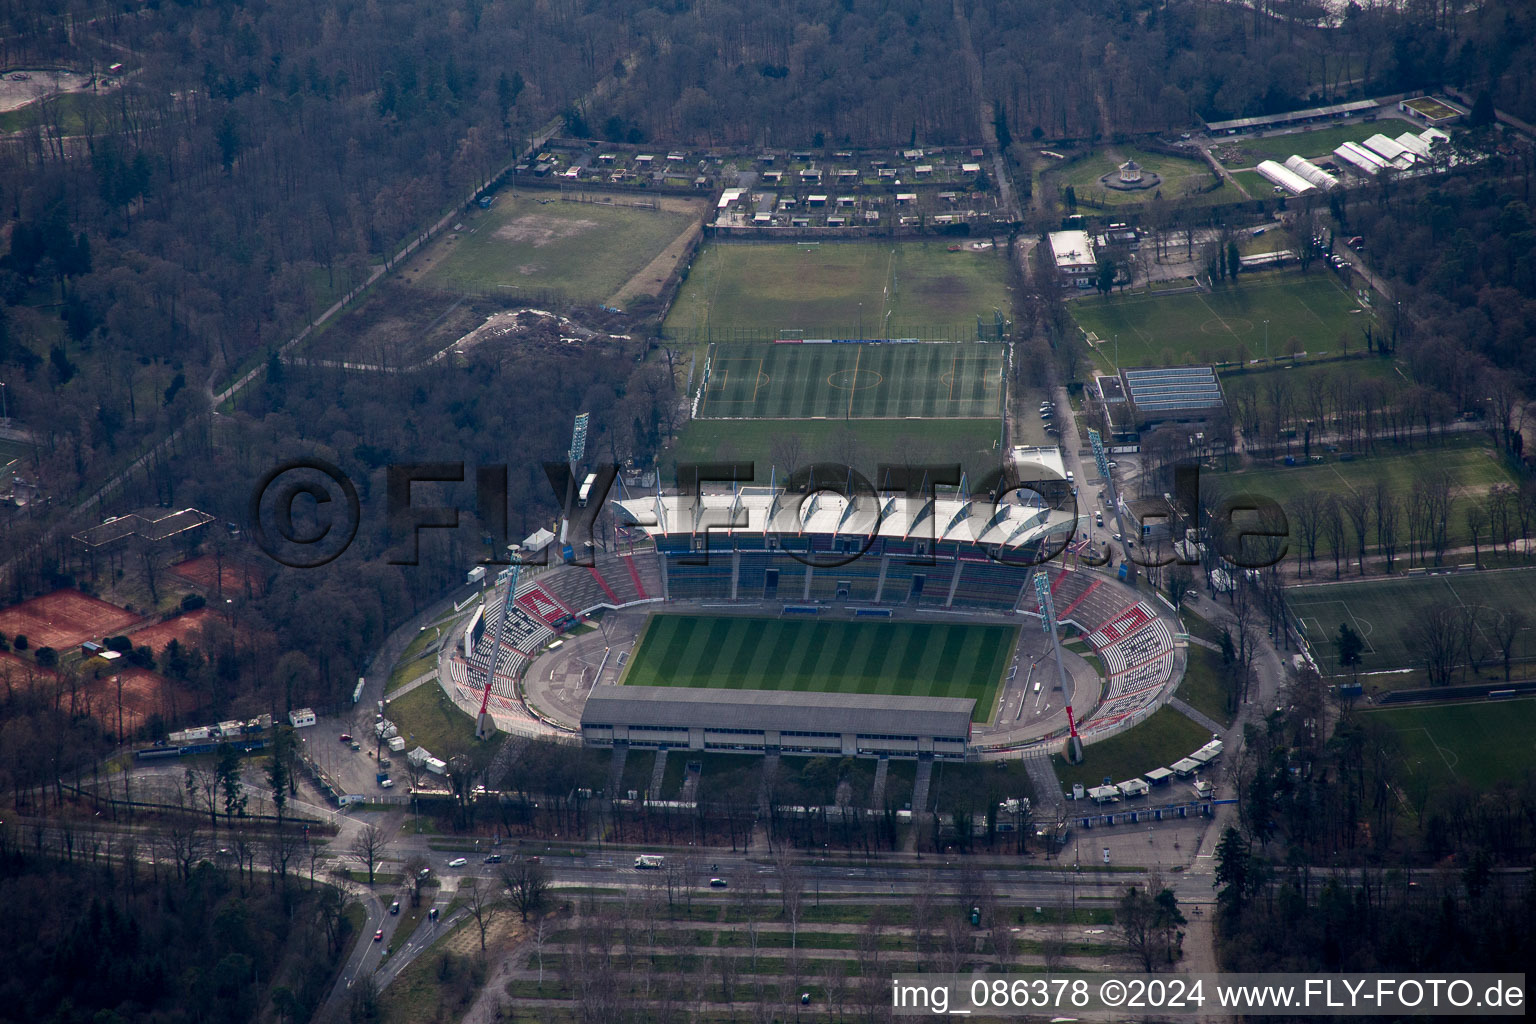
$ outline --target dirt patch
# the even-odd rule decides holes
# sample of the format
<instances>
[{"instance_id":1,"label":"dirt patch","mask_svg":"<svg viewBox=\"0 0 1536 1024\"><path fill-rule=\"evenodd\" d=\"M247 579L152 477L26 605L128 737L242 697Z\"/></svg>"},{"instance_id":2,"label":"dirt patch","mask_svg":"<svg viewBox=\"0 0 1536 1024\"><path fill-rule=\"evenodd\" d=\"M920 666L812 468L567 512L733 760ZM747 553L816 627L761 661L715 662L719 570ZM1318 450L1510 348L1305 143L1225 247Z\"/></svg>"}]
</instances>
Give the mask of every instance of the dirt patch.
<instances>
[{"instance_id":1,"label":"dirt patch","mask_svg":"<svg viewBox=\"0 0 1536 1024\"><path fill-rule=\"evenodd\" d=\"M73 72L41 70L19 70L0 76L0 112L6 112L26 106L46 97L62 93L83 91L91 82L90 76Z\"/></svg>"},{"instance_id":2,"label":"dirt patch","mask_svg":"<svg viewBox=\"0 0 1536 1024\"><path fill-rule=\"evenodd\" d=\"M73 589L65 589L34 598L0 612L0 630L9 638L19 634L25 635L33 648L44 646L62 649L74 646L84 641L112 635L139 621L140 617L123 609Z\"/></svg>"},{"instance_id":3,"label":"dirt patch","mask_svg":"<svg viewBox=\"0 0 1536 1024\"><path fill-rule=\"evenodd\" d=\"M697 218L660 253L607 300L607 305L622 308L635 297L641 295L658 295L667 278L674 272L702 229L702 215L704 204L694 200L663 198L660 202L661 210L687 213Z\"/></svg>"},{"instance_id":4,"label":"dirt patch","mask_svg":"<svg viewBox=\"0 0 1536 1024\"><path fill-rule=\"evenodd\" d=\"M201 701L186 687L172 682L159 674L141 668L129 667L121 671L104 670L86 681L79 698L79 711L100 720L110 731L117 732L121 723L121 735L126 737L141 729L151 717L158 714L168 723L201 707ZM121 704L119 704L119 681L121 685Z\"/></svg>"},{"instance_id":5,"label":"dirt patch","mask_svg":"<svg viewBox=\"0 0 1536 1024\"><path fill-rule=\"evenodd\" d=\"M202 608L132 632L130 638L135 646L148 646L157 656L162 653L171 640L175 639L183 645L188 645L192 637L208 619L211 613L208 608Z\"/></svg>"},{"instance_id":6,"label":"dirt patch","mask_svg":"<svg viewBox=\"0 0 1536 1024\"><path fill-rule=\"evenodd\" d=\"M525 927L517 915L503 911L487 926L486 945L488 950L509 946L521 938ZM444 948L453 953L467 956L480 954L479 933L478 925L471 918L465 926L459 929L443 943Z\"/></svg>"},{"instance_id":7,"label":"dirt patch","mask_svg":"<svg viewBox=\"0 0 1536 1024\"><path fill-rule=\"evenodd\" d=\"M226 558L222 568L222 591L219 587L219 571L217 559L210 555L197 557L170 567L172 573L197 586L209 597L258 596L264 589L264 580L254 567Z\"/></svg>"},{"instance_id":8,"label":"dirt patch","mask_svg":"<svg viewBox=\"0 0 1536 1024\"><path fill-rule=\"evenodd\" d=\"M515 243L525 243L537 248L558 240L576 236L599 227L599 223L593 220L557 218L537 213L530 213L500 227L493 233L494 237Z\"/></svg>"}]
</instances>

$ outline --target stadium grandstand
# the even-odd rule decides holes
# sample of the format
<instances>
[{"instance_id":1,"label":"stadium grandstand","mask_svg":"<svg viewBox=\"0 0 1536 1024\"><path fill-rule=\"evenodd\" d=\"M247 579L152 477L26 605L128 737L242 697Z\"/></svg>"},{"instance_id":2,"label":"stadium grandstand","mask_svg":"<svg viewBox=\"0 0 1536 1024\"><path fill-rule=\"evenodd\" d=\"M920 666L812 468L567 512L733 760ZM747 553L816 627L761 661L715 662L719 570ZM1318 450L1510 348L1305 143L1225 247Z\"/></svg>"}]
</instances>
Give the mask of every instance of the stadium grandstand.
<instances>
[{"instance_id":1,"label":"stadium grandstand","mask_svg":"<svg viewBox=\"0 0 1536 1024\"><path fill-rule=\"evenodd\" d=\"M632 494L609 503L620 536L639 541L627 551L597 551L591 566L558 563L522 573L512 602L501 597L511 573L504 573L455 647L442 686L462 707L479 706L497 631L503 637L486 707L499 727L524 733L557 732L595 744L775 752L818 749L856 756L1014 756L1060 743L1066 724L1040 722L1033 733L1017 715L994 716L1000 690L985 699L878 692L834 692L683 685L618 685L627 656L613 653L607 678L600 668L563 707L539 706L552 693L542 667L535 683L531 663L556 649L573 626L604 610L658 611L837 621L1037 623L1027 636L1038 651L1040 614L1034 576L1045 573L1057 622L1090 644L1105 672L1073 695L1081 734L1091 742L1138 722L1167 698L1183 664L1168 618L1109 573L1075 566L1077 516L1054 449L1014 451L1012 464L1039 489L971 495L965 486L929 488L926 496L886 492L849 499L837 489L792 491L782 486L707 485L699 495ZM600 639L599 656L613 640Z\"/></svg>"}]
</instances>

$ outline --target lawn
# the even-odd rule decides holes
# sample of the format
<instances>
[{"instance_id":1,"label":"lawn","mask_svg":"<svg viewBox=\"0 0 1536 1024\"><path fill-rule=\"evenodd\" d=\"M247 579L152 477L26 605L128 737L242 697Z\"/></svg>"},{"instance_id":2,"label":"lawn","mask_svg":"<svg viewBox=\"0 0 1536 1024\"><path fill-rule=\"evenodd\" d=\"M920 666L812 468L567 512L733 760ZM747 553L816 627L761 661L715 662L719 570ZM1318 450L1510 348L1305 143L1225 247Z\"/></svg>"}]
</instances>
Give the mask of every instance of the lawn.
<instances>
[{"instance_id":1,"label":"lawn","mask_svg":"<svg viewBox=\"0 0 1536 1024\"><path fill-rule=\"evenodd\" d=\"M1500 782L1518 783L1536 764L1536 700L1525 699L1435 707L1392 708L1366 712L1366 721L1390 727L1399 734L1405 763L1410 773L1427 772L1436 789L1458 781L1484 790Z\"/></svg>"},{"instance_id":2,"label":"lawn","mask_svg":"<svg viewBox=\"0 0 1536 1024\"><path fill-rule=\"evenodd\" d=\"M1212 184L1211 170L1203 160L1176 157L1152 153L1131 147L1119 147L1094 154L1074 163L1055 178L1059 191L1071 184L1078 199L1088 198L1099 204L1110 207L1148 203L1159 192L1164 199L1173 200L1186 196ZM1134 159L1142 168L1145 175L1158 174L1162 180L1156 188L1128 192L1102 187L1099 179L1106 174L1117 175L1119 167L1127 158Z\"/></svg>"},{"instance_id":3,"label":"lawn","mask_svg":"<svg viewBox=\"0 0 1536 1024\"><path fill-rule=\"evenodd\" d=\"M974 699L973 721L989 720L1001 678L1017 637L1017 627L925 622L849 622L692 615L653 615L648 621L620 682L626 685L665 686L967 698Z\"/></svg>"},{"instance_id":4,"label":"lawn","mask_svg":"<svg viewBox=\"0 0 1536 1024\"><path fill-rule=\"evenodd\" d=\"M492 209L465 212L462 231L446 235L427 250L417 265L423 268L417 283L441 291L508 292L520 295L554 293L573 301L604 302L686 230L694 217L684 213L563 201L544 192L527 196L500 195Z\"/></svg>"},{"instance_id":5,"label":"lawn","mask_svg":"<svg viewBox=\"0 0 1536 1024\"><path fill-rule=\"evenodd\" d=\"M1139 725L1102 741L1085 746L1085 761L1078 765L1068 765L1060 754L1052 754L1053 767L1064 788L1069 791L1074 783L1087 787L1100 785L1107 776L1116 783L1137 777L1155 768L1168 766L1198 749L1212 737L1204 728L1175 709L1164 706Z\"/></svg>"},{"instance_id":6,"label":"lawn","mask_svg":"<svg viewBox=\"0 0 1536 1024\"><path fill-rule=\"evenodd\" d=\"M1369 316L1331 274L1319 269L1308 274L1286 273L1242 277L1211 292L1198 291L1171 295L1135 293L1086 298L1070 303L1071 314L1086 334L1099 364L1105 368L1167 365L1182 363L1229 363L1286 353L1337 349L1340 333L1359 336L1361 318Z\"/></svg>"},{"instance_id":7,"label":"lawn","mask_svg":"<svg viewBox=\"0 0 1536 1024\"><path fill-rule=\"evenodd\" d=\"M1492 449L1476 439L1403 451L1387 448L1388 453L1372 457L1356 456L1343 462L1337 454L1319 454L1320 463L1304 459L1298 442L1295 466L1271 465L1263 468L1203 474L1203 484L1214 492L1245 492L1268 496L1285 506L1293 505L1294 496L1311 491L1343 497L1353 492L1374 495L1377 483L1382 481L1401 502L1432 473L1448 473L1454 499L1446 531L1451 547L1471 544L1464 511L1470 499L1483 497L1493 485L1516 482L1513 475ZM1324 529L1318 531L1318 561L1331 560L1331 547ZM1305 557L1301 536L1292 522L1290 558ZM1470 553L1449 557L1453 564L1473 561ZM1399 549L1406 559L1407 535L1404 524ZM1346 549L1353 551L1353 531L1346 527ZM1485 529L1481 544L1491 549ZM1367 549L1374 550L1374 532Z\"/></svg>"},{"instance_id":8,"label":"lawn","mask_svg":"<svg viewBox=\"0 0 1536 1024\"><path fill-rule=\"evenodd\" d=\"M1225 726L1230 726L1233 717L1226 705L1226 693L1221 678L1221 654L1191 643L1187 650L1187 663L1184 677L1177 690L1177 696L1193 707Z\"/></svg>"},{"instance_id":9,"label":"lawn","mask_svg":"<svg viewBox=\"0 0 1536 1024\"><path fill-rule=\"evenodd\" d=\"M1412 638L1429 612L1439 607L1479 607L1495 610L1513 608L1528 612L1536 605L1536 569L1523 568L1325 584L1292 588L1286 594L1292 615L1299 624L1322 671L1334 671L1336 651L1334 640L1341 623L1348 622L1366 641L1360 672L1404 670L1420 662L1413 652ZM1516 639L1512 653L1516 661L1536 660L1536 633L1529 625ZM1485 671L1492 667L1497 650L1488 624L1479 626L1492 651Z\"/></svg>"},{"instance_id":10,"label":"lawn","mask_svg":"<svg viewBox=\"0 0 1536 1024\"><path fill-rule=\"evenodd\" d=\"M1004 352L1000 346L980 343L954 344L787 344L715 345L710 348L707 379L700 386L695 416L702 418L843 419L966 418L995 416L1001 411Z\"/></svg>"},{"instance_id":11,"label":"lawn","mask_svg":"<svg viewBox=\"0 0 1536 1024\"><path fill-rule=\"evenodd\" d=\"M490 741L475 740L475 721L458 708L438 685L423 685L401 697L388 702L386 714L399 728L399 734L406 738L408 750L420 745L445 761L459 754L467 755L478 770L484 770L500 742L494 735Z\"/></svg>"},{"instance_id":12,"label":"lawn","mask_svg":"<svg viewBox=\"0 0 1536 1024\"><path fill-rule=\"evenodd\" d=\"M800 331L804 337L859 338L919 338L937 341L976 340L976 316L982 316L990 327L996 309L1010 317L1011 301L1004 254L995 249L950 251L947 242L829 242L813 244L713 244L700 251L665 323L666 336L685 341L774 340L781 331Z\"/></svg>"},{"instance_id":13,"label":"lawn","mask_svg":"<svg viewBox=\"0 0 1536 1024\"><path fill-rule=\"evenodd\" d=\"M754 461L758 483L768 484L771 467L776 466L781 474L817 461L834 461L853 466L874 484L879 464L961 464L974 480L1001 466L998 419L914 420L693 420L684 427L669 455L678 462Z\"/></svg>"},{"instance_id":14,"label":"lawn","mask_svg":"<svg viewBox=\"0 0 1536 1024\"><path fill-rule=\"evenodd\" d=\"M1230 137L1212 145L1227 168L1252 167L1267 159L1283 164L1293 154L1318 162L1330 158L1333 150L1346 141L1360 142L1378 133L1394 138L1405 130L1413 130L1413 126L1393 118L1377 123L1357 123L1294 131L1257 138ZM1235 160L1223 159L1228 154L1235 155Z\"/></svg>"}]
</instances>

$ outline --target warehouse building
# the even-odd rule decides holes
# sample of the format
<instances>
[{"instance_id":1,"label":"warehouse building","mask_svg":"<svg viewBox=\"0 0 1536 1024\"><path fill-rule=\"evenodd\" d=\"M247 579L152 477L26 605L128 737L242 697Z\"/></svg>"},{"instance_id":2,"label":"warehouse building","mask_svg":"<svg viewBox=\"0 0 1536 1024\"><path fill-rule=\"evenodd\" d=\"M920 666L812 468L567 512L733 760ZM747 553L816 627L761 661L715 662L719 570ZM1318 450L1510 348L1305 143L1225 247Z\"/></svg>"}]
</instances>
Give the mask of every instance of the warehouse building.
<instances>
[{"instance_id":1,"label":"warehouse building","mask_svg":"<svg viewBox=\"0 0 1536 1024\"><path fill-rule=\"evenodd\" d=\"M606 747L624 744L639 747L757 753L802 753L835 756L875 756L964 758L971 733L972 699L784 691L729 690L657 686L600 686L594 689L583 710L581 724L583 739L588 745Z\"/></svg>"}]
</instances>

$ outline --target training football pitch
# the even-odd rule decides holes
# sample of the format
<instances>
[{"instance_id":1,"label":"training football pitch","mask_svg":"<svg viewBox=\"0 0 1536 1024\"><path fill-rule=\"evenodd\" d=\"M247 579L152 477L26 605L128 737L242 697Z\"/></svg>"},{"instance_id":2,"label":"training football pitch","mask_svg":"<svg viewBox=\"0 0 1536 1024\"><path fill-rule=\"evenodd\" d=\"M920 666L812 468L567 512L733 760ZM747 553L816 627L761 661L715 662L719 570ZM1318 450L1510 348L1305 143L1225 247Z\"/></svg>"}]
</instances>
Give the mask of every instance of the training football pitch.
<instances>
[{"instance_id":1,"label":"training football pitch","mask_svg":"<svg viewBox=\"0 0 1536 1024\"><path fill-rule=\"evenodd\" d=\"M1485 789L1501 781L1518 782L1536 763L1536 700L1522 699L1435 707L1394 708L1371 711L1365 716L1368 722L1388 726L1399 735L1407 769L1414 774L1426 773L1433 788L1459 782Z\"/></svg>"},{"instance_id":2,"label":"training football pitch","mask_svg":"<svg viewBox=\"0 0 1536 1024\"><path fill-rule=\"evenodd\" d=\"M1434 609L1445 607L1487 608L1490 614L1508 609L1528 610L1536 606L1536 568L1513 569L1398 578L1288 589L1286 598L1322 672L1335 670L1335 639L1341 623L1349 623L1365 641L1361 672L1400 670L1417 665L1408 639ZM1518 662L1536 658L1536 629L1532 625L1517 635L1512 658ZM1488 625L1482 627L1490 652L1489 663L1499 659Z\"/></svg>"},{"instance_id":3,"label":"training football pitch","mask_svg":"<svg viewBox=\"0 0 1536 1024\"><path fill-rule=\"evenodd\" d=\"M1138 293L1089 298L1072 302L1068 308L1087 336L1089 346L1103 368L1197 363L1226 363L1302 352L1339 351L1341 334L1347 334L1351 350L1364 350L1363 327L1372 314L1320 266L1309 274L1290 273L1244 277L1208 292L1196 291L1166 295Z\"/></svg>"},{"instance_id":4,"label":"training football pitch","mask_svg":"<svg viewBox=\"0 0 1536 1024\"><path fill-rule=\"evenodd\" d=\"M977 315L990 327L997 311L1010 318L1011 299L1004 253L988 243L979 251L968 239L957 243L925 242L852 242L744 244L718 243L705 247L694 261L664 326L668 337L684 341L770 339L791 331L808 338L919 338L932 341L975 340Z\"/></svg>"},{"instance_id":5,"label":"training football pitch","mask_svg":"<svg viewBox=\"0 0 1536 1024\"><path fill-rule=\"evenodd\" d=\"M973 418L995 416L1001 412L1004 351L1001 346L973 342L949 344L716 344L709 349L708 372L698 397L697 418L808 419Z\"/></svg>"},{"instance_id":6,"label":"training football pitch","mask_svg":"<svg viewBox=\"0 0 1536 1024\"><path fill-rule=\"evenodd\" d=\"M694 615L654 615L648 620L621 681L625 685L822 692L975 699L972 721L988 721L1018 635L1017 626L916 622L852 622Z\"/></svg>"}]
</instances>

